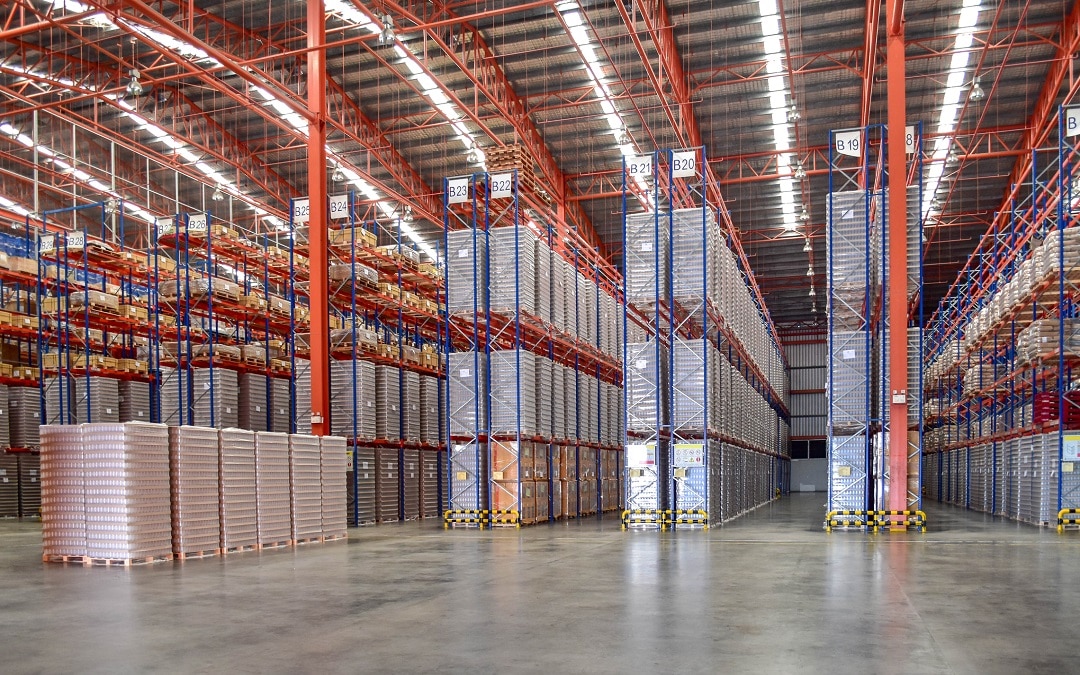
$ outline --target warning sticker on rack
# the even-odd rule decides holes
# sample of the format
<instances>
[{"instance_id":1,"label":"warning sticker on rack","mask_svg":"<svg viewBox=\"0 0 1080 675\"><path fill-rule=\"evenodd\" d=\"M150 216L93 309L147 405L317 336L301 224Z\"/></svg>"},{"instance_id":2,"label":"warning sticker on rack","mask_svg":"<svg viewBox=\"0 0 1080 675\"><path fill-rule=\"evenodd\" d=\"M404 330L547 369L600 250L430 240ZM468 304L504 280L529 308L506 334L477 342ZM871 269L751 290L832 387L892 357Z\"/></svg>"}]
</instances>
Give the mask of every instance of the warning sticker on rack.
<instances>
[{"instance_id":1,"label":"warning sticker on rack","mask_svg":"<svg viewBox=\"0 0 1080 675\"><path fill-rule=\"evenodd\" d=\"M697 467L704 466L704 444L674 444L674 460L673 465L677 467Z\"/></svg>"},{"instance_id":2,"label":"warning sticker on rack","mask_svg":"<svg viewBox=\"0 0 1080 675\"><path fill-rule=\"evenodd\" d=\"M1080 460L1080 435L1067 435L1063 437L1062 459L1075 460Z\"/></svg>"},{"instance_id":3,"label":"warning sticker on rack","mask_svg":"<svg viewBox=\"0 0 1080 675\"><path fill-rule=\"evenodd\" d=\"M842 355L844 360L851 360L856 358L856 350L850 349L844 349Z\"/></svg>"},{"instance_id":4,"label":"warning sticker on rack","mask_svg":"<svg viewBox=\"0 0 1080 675\"><path fill-rule=\"evenodd\" d=\"M459 377L470 377L472 372L468 369L462 369L460 370L459 371Z\"/></svg>"},{"instance_id":5,"label":"warning sticker on rack","mask_svg":"<svg viewBox=\"0 0 1080 675\"><path fill-rule=\"evenodd\" d=\"M631 444L627 446L626 455L627 466L650 466L655 464L655 444L652 443L648 444Z\"/></svg>"}]
</instances>

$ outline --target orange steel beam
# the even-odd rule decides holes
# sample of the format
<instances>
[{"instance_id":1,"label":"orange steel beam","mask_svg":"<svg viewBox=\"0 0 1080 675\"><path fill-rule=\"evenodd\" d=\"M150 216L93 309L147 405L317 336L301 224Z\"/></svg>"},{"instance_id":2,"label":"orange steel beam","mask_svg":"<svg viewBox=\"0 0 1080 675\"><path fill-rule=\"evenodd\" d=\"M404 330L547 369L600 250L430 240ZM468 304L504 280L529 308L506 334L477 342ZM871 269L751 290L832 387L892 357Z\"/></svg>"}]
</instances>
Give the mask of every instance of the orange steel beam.
<instances>
[{"instance_id":1,"label":"orange steel beam","mask_svg":"<svg viewBox=\"0 0 1080 675\"><path fill-rule=\"evenodd\" d=\"M862 82L860 116L860 127L868 126L870 118L874 81L874 75L877 63L877 51L881 0L867 0L865 26L864 31L863 66L861 74Z\"/></svg>"},{"instance_id":2,"label":"orange steel beam","mask_svg":"<svg viewBox=\"0 0 1080 675\"><path fill-rule=\"evenodd\" d=\"M307 0L307 42L309 49L307 75L307 107L310 118L308 138L308 157L310 224L309 230L310 300L311 398L312 432L319 436L327 435L330 429L329 334L327 219L327 178L326 131L327 105L326 54L321 48L326 42L324 0Z\"/></svg>"},{"instance_id":3,"label":"orange steel beam","mask_svg":"<svg viewBox=\"0 0 1080 675\"><path fill-rule=\"evenodd\" d=\"M907 201L906 197L907 157L904 135L906 124L906 102L904 22L904 0L889 0L886 7L887 127L890 132L887 150L889 211L888 215L889 267L887 292L888 310L887 316L889 380L891 387L889 433L889 465L888 510L904 511L907 507L908 410L906 389L908 380L907 347Z\"/></svg>"}]
</instances>

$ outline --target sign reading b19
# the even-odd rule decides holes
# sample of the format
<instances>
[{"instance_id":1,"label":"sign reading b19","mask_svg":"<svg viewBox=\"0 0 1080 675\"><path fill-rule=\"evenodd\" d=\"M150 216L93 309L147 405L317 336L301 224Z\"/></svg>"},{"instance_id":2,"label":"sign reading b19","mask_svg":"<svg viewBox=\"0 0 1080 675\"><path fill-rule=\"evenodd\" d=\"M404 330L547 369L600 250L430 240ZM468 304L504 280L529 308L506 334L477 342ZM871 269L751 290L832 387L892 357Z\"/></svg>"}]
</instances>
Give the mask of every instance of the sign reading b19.
<instances>
[{"instance_id":1,"label":"sign reading b19","mask_svg":"<svg viewBox=\"0 0 1080 675\"><path fill-rule=\"evenodd\" d=\"M834 148L837 154L855 157L860 157L862 153L862 129L854 129L852 130L842 130L834 132Z\"/></svg>"}]
</instances>

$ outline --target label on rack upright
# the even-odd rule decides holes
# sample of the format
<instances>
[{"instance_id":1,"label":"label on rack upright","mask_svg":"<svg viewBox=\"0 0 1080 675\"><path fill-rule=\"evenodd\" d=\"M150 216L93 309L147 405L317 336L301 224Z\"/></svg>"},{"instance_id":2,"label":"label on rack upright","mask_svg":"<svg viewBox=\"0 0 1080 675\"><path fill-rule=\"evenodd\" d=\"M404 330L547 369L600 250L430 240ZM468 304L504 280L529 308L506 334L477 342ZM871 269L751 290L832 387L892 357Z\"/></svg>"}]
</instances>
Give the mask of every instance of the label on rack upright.
<instances>
[{"instance_id":1,"label":"label on rack upright","mask_svg":"<svg viewBox=\"0 0 1080 675\"><path fill-rule=\"evenodd\" d=\"M652 157L649 155L640 155L636 156L627 156L625 162L625 168L627 176L632 177L643 177L652 175Z\"/></svg>"},{"instance_id":2,"label":"label on rack upright","mask_svg":"<svg viewBox=\"0 0 1080 675\"><path fill-rule=\"evenodd\" d=\"M308 198L294 200L292 204L292 221L294 225L298 225L306 223L310 220L310 203Z\"/></svg>"},{"instance_id":3,"label":"label on rack upright","mask_svg":"<svg viewBox=\"0 0 1080 675\"><path fill-rule=\"evenodd\" d=\"M854 129L852 130L843 130L834 132L834 148L837 154L855 157L860 157L862 154L862 129Z\"/></svg>"},{"instance_id":4,"label":"label on rack upright","mask_svg":"<svg viewBox=\"0 0 1080 675\"><path fill-rule=\"evenodd\" d=\"M1073 106L1075 107L1066 108L1064 112L1064 133L1066 137L1070 137L1080 135L1080 106Z\"/></svg>"},{"instance_id":5,"label":"label on rack upright","mask_svg":"<svg viewBox=\"0 0 1080 675\"><path fill-rule=\"evenodd\" d=\"M704 466L705 462L704 457L704 444L674 444L674 460L673 465L677 467L699 467Z\"/></svg>"},{"instance_id":6,"label":"label on rack upright","mask_svg":"<svg viewBox=\"0 0 1080 675\"><path fill-rule=\"evenodd\" d=\"M692 150L685 151L676 151L672 153L672 176L675 178L693 177L697 175L697 152Z\"/></svg>"},{"instance_id":7,"label":"label on rack upright","mask_svg":"<svg viewBox=\"0 0 1080 675\"><path fill-rule=\"evenodd\" d=\"M158 237L166 235L172 235L175 231L175 219L171 216L167 216L163 217L155 218L155 229Z\"/></svg>"},{"instance_id":8,"label":"label on rack upright","mask_svg":"<svg viewBox=\"0 0 1080 675\"><path fill-rule=\"evenodd\" d=\"M205 213L199 214L188 214L187 219L187 229L188 233L206 233L208 230L208 219Z\"/></svg>"},{"instance_id":9,"label":"label on rack upright","mask_svg":"<svg viewBox=\"0 0 1080 675\"><path fill-rule=\"evenodd\" d=\"M465 203L469 201L469 178L453 178L447 180L447 191L446 198L448 204Z\"/></svg>"},{"instance_id":10,"label":"label on rack upright","mask_svg":"<svg viewBox=\"0 0 1080 675\"><path fill-rule=\"evenodd\" d=\"M329 197L329 216L331 220L339 220L349 218L349 213L348 194L343 195L334 195Z\"/></svg>"},{"instance_id":11,"label":"label on rack upright","mask_svg":"<svg viewBox=\"0 0 1080 675\"><path fill-rule=\"evenodd\" d=\"M513 194L513 174L510 173L490 174L490 198L510 198Z\"/></svg>"}]
</instances>

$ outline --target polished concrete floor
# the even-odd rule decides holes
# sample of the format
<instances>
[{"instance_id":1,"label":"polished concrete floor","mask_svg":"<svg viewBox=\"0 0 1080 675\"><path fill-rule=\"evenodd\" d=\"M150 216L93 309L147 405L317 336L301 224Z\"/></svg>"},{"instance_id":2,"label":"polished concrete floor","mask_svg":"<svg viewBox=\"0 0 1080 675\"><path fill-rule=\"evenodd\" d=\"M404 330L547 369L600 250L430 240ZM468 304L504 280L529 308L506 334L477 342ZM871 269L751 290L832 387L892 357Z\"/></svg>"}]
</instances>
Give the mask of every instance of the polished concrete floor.
<instances>
[{"instance_id":1,"label":"polished concrete floor","mask_svg":"<svg viewBox=\"0 0 1080 675\"><path fill-rule=\"evenodd\" d=\"M41 564L39 525L0 521L0 673L118 672L449 673L1080 673L1080 534L1062 535L930 503L928 534L825 534L821 529L823 494L800 494L766 506L732 524L707 532L621 532L615 519L492 532L444 531L434 523L388 525L352 531L347 542L124 570Z\"/></svg>"}]
</instances>

